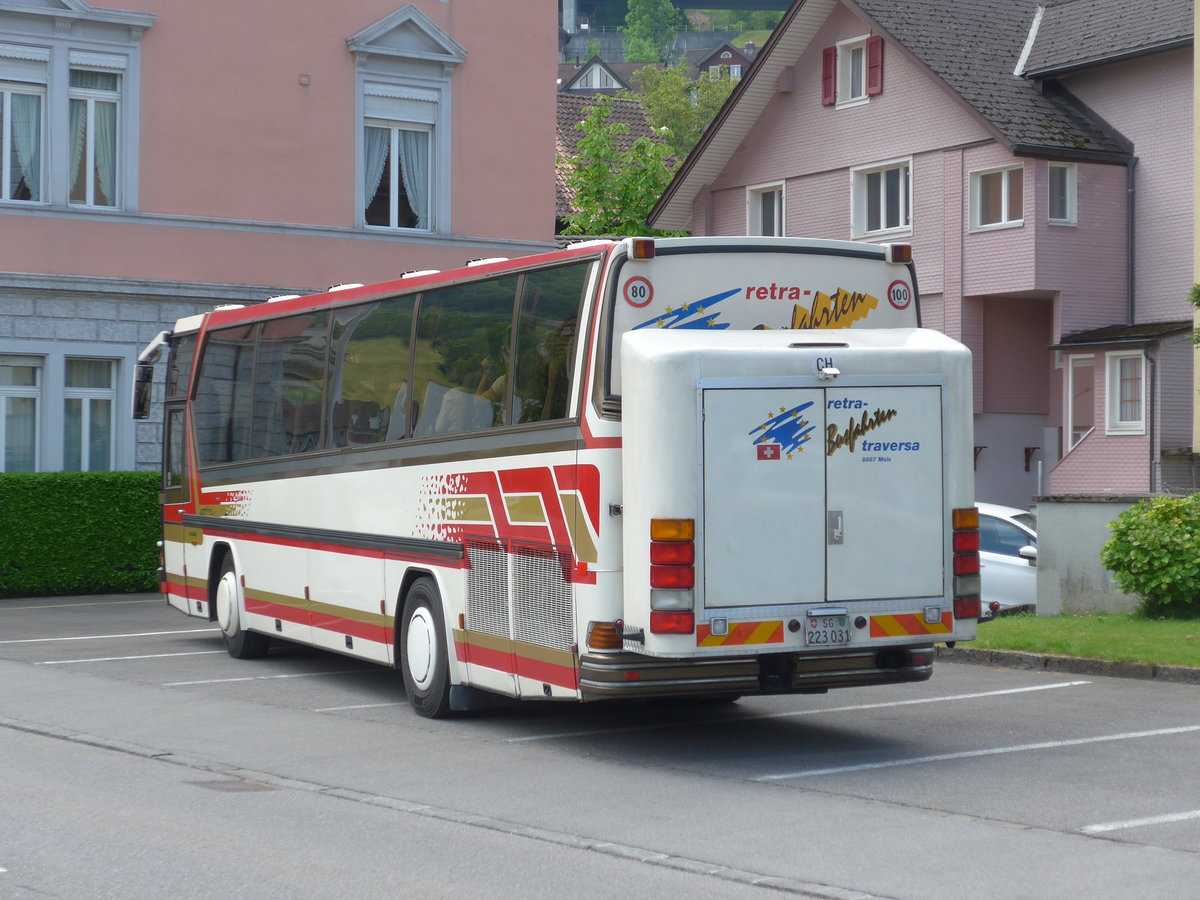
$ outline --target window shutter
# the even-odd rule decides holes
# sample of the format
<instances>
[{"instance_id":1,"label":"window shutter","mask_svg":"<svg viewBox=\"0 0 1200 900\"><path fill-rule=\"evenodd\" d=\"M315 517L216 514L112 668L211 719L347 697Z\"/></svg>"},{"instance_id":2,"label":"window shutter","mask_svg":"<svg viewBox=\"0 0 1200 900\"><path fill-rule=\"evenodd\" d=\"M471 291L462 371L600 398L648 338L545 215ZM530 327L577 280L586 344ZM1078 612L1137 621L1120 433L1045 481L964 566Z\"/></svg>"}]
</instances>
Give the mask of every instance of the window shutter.
<instances>
[{"instance_id":1,"label":"window shutter","mask_svg":"<svg viewBox=\"0 0 1200 900\"><path fill-rule=\"evenodd\" d=\"M866 43L867 63L867 74L866 93L868 97L882 93L883 41L881 36L876 35L868 38Z\"/></svg>"},{"instance_id":2,"label":"window shutter","mask_svg":"<svg viewBox=\"0 0 1200 900\"><path fill-rule=\"evenodd\" d=\"M822 79L821 86L823 106L833 106L836 102L836 86L837 52L836 46L823 49L822 66Z\"/></svg>"}]
</instances>

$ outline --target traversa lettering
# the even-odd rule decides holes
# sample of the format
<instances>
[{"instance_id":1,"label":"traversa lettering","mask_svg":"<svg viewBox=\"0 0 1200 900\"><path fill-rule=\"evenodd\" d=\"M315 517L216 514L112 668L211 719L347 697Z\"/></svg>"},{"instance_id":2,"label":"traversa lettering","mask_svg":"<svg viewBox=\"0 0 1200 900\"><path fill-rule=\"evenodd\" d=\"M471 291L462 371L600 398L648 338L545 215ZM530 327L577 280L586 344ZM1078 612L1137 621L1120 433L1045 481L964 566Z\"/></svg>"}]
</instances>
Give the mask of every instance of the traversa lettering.
<instances>
[{"instance_id":1,"label":"traversa lettering","mask_svg":"<svg viewBox=\"0 0 1200 900\"><path fill-rule=\"evenodd\" d=\"M844 328L856 321L864 319L878 306L878 299L868 294L839 289L831 296L818 291L809 308L797 304L794 308L791 328L800 329Z\"/></svg>"},{"instance_id":2,"label":"traversa lettering","mask_svg":"<svg viewBox=\"0 0 1200 900\"><path fill-rule=\"evenodd\" d=\"M877 409L873 412L864 412L859 419L850 419L845 429L839 429L838 424L831 424L827 426L827 456L832 456L834 452L843 447L848 447L852 453L855 449L858 439L896 417L898 413L895 409Z\"/></svg>"}]
</instances>

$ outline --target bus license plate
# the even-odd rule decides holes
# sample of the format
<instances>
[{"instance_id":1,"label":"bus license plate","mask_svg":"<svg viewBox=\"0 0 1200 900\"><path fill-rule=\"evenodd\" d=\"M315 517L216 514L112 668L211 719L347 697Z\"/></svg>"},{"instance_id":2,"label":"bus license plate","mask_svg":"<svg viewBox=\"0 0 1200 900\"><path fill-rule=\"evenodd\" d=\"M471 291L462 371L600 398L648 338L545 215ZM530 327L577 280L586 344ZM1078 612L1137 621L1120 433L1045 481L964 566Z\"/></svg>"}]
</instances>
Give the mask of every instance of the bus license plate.
<instances>
[{"instance_id":1,"label":"bus license plate","mask_svg":"<svg viewBox=\"0 0 1200 900\"><path fill-rule=\"evenodd\" d=\"M806 618L805 633L805 642L807 646L839 645L851 643L848 615L811 615Z\"/></svg>"}]
</instances>

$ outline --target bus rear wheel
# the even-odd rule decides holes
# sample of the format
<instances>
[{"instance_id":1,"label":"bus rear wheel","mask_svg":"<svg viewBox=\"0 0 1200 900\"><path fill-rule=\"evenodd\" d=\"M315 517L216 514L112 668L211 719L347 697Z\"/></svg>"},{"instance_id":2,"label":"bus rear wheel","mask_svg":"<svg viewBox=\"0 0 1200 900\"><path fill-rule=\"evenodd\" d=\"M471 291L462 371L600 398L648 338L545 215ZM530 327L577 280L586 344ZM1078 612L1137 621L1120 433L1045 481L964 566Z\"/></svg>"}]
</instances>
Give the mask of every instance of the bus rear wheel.
<instances>
[{"instance_id":1,"label":"bus rear wheel","mask_svg":"<svg viewBox=\"0 0 1200 900\"><path fill-rule=\"evenodd\" d=\"M227 651L232 656L239 659L262 658L267 652L271 643L268 636L246 631L241 625L244 612L239 579L231 556L225 555L214 593L216 615Z\"/></svg>"},{"instance_id":2,"label":"bus rear wheel","mask_svg":"<svg viewBox=\"0 0 1200 900\"><path fill-rule=\"evenodd\" d=\"M431 578L425 577L415 582L408 591L403 608L400 641L401 667L406 691L412 706L417 713L427 718L440 718L448 715L450 693L448 651L441 603L436 586Z\"/></svg>"}]
</instances>

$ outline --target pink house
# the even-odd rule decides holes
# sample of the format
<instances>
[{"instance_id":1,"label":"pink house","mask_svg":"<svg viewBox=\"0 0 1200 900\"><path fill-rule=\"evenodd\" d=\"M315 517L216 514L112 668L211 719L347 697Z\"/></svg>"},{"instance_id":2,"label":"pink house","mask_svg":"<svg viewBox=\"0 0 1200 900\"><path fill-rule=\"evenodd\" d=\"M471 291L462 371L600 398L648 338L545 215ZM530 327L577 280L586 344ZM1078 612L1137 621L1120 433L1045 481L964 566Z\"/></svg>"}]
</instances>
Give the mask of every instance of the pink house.
<instances>
[{"instance_id":1,"label":"pink house","mask_svg":"<svg viewBox=\"0 0 1200 900\"><path fill-rule=\"evenodd\" d=\"M389 279L406 270L451 267L480 256L515 256L546 249L554 241L554 88L546 75L557 63L556 9L551 1L473 5L455 0L319 2L119 0L119 10L76 0L28 0L0 5L0 408L0 471L154 468L158 458L158 425L132 426L127 408L133 360L142 345L177 318L220 303L261 301L275 294L319 290L334 284Z\"/></svg>"},{"instance_id":2,"label":"pink house","mask_svg":"<svg viewBox=\"0 0 1200 900\"><path fill-rule=\"evenodd\" d=\"M1186 298L1192 283L1192 4L1187 0L1134 4L1105 0L905 0L799 0L791 8L650 217L650 225L707 234L780 234L911 242L918 266L924 322L968 343L974 354L977 497L982 500L1026 507L1036 494L1123 494L1196 489L1192 446L1192 310Z\"/></svg>"}]
</instances>

